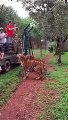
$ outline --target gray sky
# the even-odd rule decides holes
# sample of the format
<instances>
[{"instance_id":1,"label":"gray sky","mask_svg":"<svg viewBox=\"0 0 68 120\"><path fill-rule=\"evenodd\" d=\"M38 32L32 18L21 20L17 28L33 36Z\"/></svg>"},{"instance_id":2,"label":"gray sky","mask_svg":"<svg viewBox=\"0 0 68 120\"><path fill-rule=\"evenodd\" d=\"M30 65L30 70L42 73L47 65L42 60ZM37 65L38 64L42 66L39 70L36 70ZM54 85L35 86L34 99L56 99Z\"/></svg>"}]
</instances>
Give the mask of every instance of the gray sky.
<instances>
[{"instance_id":1,"label":"gray sky","mask_svg":"<svg viewBox=\"0 0 68 120\"><path fill-rule=\"evenodd\" d=\"M16 11L19 16L19 17L24 18L28 17L28 12L26 11L22 8L22 4L21 1L17 2L15 1L17 0L10 1L12 0L0 0L0 5L3 4L7 6L12 6L12 8Z\"/></svg>"}]
</instances>

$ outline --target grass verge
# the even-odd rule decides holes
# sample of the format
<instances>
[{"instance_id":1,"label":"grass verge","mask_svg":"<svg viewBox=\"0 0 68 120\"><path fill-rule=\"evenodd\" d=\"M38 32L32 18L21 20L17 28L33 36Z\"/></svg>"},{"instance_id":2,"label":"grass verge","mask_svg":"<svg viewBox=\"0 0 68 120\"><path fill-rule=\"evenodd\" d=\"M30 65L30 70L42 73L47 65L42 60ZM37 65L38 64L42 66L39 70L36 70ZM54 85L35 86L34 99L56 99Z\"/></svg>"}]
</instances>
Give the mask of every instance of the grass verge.
<instances>
[{"instance_id":1,"label":"grass verge","mask_svg":"<svg viewBox=\"0 0 68 120\"><path fill-rule=\"evenodd\" d=\"M55 102L57 103L53 103L50 108L50 116L51 120L68 120L68 52L66 52L66 53L62 55L62 65L60 66L57 65L55 57L52 55L52 59L48 62L52 65L55 66L56 70L57 71L51 72L48 73L48 77L52 79L54 82L50 81L46 82L45 80L45 85L44 86L50 89L58 90L60 94L60 97L58 101ZM43 114L42 113L43 118L42 116L43 119L41 120L47 120L45 119L44 118ZM47 114L46 114L46 118L47 118ZM45 104L44 105L45 107ZM46 110L45 112L46 113Z\"/></svg>"},{"instance_id":2,"label":"grass verge","mask_svg":"<svg viewBox=\"0 0 68 120\"><path fill-rule=\"evenodd\" d=\"M1 108L3 104L6 103L6 102L12 94L14 92L21 81L20 77L19 79L20 76L19 75L22 68L19 66L15 68L8 72L9 73L0 74L0 106Z\"/></svg>"}]
</instances>

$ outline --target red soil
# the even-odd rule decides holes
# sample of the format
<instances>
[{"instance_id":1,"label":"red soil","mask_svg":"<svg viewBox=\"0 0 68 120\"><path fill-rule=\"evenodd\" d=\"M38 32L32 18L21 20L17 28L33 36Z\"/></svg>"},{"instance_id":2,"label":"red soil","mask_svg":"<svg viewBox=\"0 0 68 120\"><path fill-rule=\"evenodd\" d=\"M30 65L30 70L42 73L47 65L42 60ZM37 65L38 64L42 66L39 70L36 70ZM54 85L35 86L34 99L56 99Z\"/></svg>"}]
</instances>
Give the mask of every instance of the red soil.
<instances>
[{"instance_id":1,"label":"red soil","mask_svg":"<svg viewBox=\"0 0 68 120\"><path fill-rule=\"evenodd\" d=\"M58 91L56 90L51 90L47 88L44 88L42 84L43 84L44 80L43 81L41 80L36 80L34 79L38 76L36 74L31 72L29 75L29 79L28 77L27 79L22 81L20 85L16 91L5 106L1 109L0 114L0 120L37 120L39 119L39 115L41 115L41 112L44 111L45 107L44 109L44 103L43 105L44 101L46 103L46 107L53 103L54 102L58 99ZM48 69L50 69L52 71L56 70L55 69L54 67L48 65ZM49 57L48 55L46 58L46 63L48 63ZM41 99L41 95L42 97L43 95L44 99L43 104L42 101L39 99ZM48 114L47 119L47 120L51 120Z\"/></svg>"}]
</instances>

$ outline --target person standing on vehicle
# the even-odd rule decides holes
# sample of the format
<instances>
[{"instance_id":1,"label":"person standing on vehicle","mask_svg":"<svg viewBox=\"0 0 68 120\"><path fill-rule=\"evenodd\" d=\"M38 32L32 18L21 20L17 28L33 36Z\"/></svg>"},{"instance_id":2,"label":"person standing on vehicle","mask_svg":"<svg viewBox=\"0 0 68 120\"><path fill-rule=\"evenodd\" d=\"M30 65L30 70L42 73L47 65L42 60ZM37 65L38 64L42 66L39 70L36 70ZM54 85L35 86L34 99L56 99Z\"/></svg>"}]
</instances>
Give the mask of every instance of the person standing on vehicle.
<instances>
[{"instance_id":1,"label":"person standing on vehicle","mask_svg":"<svg viewBox=\"0 0 68 120\"><path fill-rule=\"evenodd\" d=\"M0 58L3 58L4 54L5 46L4 46L6 42L6 33L5 35L4 31L2 27L0 27Z\"/></svg>"},{"instance_id":2,"label":"person standing on vehicle","mask_svg":"<svg viewBox=\"0 0 68 120\"><path fill-rule=\"evenodd\" d=\"M6 27L6 33L7 39L7 43L12 43L14 35L14 33L16 30L16 29L13 25L11 21L11 19Z\"/></svg>"},{"instance_id":3,"label":"person standing on vehicle","mask_svg":"<svg viewBox=\"0 0 68 120\"><path fill-rule=\"evenodd\" d=\"M0 43L2 44L6 43L6 34L4 32L3 28L1 26L0 31Z\"/></svg>"}]
</instances>

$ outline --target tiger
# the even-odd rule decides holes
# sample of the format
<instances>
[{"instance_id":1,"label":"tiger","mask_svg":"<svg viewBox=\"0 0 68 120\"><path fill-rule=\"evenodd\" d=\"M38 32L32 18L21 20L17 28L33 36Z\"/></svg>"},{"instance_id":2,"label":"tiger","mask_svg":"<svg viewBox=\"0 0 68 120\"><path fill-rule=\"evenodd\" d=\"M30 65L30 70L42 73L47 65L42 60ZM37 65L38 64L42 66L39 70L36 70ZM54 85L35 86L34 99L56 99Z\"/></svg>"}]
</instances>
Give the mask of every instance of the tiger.
<instances>
[{"instance_id":1,"label":"tiger","mask_svg":"<svg viewBox=\"0 0 68 120\"><path fill-rule=\"evenodd\" d=\"M39 59L35 57L32 55L27 55L19 54L17 55L20 61L21 65L24 69L24 78L27 78L29 73L29 69L32 68L35 73L36 71L36 75L37 74L40 76L35 79L42 79L44 75L45 75L47 71L47 67L44 60Z\"/></svg>"}]
</instances>

